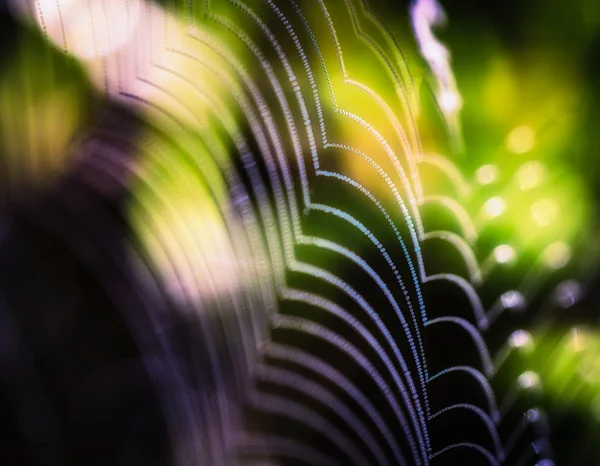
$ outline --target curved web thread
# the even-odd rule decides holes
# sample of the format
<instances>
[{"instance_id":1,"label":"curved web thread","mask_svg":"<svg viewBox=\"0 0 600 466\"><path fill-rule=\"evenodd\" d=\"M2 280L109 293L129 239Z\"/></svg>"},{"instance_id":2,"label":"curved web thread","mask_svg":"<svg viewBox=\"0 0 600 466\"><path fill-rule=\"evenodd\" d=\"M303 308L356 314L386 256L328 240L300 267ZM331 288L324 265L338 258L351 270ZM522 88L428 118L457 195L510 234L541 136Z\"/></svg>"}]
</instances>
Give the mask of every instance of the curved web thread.
<instances>
[{"instance_id":1,"label":"curved web thread","mask_svg":"<svg viewBox=\"0 0 600 466\"><path fill-rule=\"evenodd\" d=\"M419 171L423 163L437 166L463 191L459 173L446 157L422 153L416 121L416 92L407 63L395 40L364 2L318 2L318 7L292 1L229 1L180 4L175 11L189 15L190 28L180 32L176 18L149 3L142 3L142 21L152 39L146 52L134 46L132 71L127 50L119 50L89 65L110 96L136 108L150 124L145 139L131 142L139 148L142 168L122 166L108 157L90 162L92 170L129 170L142 186L132 202L133 220L140 224L140 239L129 245L137 276L169 305L146 307L151 322L168 309L184 309L198 328L184 339L187 350L179 355L167 340L156 342L174 373L183 364L181 386L202 386L164 403L173 427L173 445L187 444L178 454L182 465L208 458L216 465L262 458L297 459L311 465L342 460L348 464L425 464L441 462L455 449L471 449L482 464L501 464L519 441L499 434L504 418L489 381L513 350L527 344L527 334L515 333L504 349L492 356L483 335L509 301L499 298L498 305L486 312L475 288L483 274L470 248L478 234L461 203L446 195L425 195ZM453 327L481 360L473 365L431 366L427 347L431 328ZM459 373L470 376L486 396L487 406L464 403L445 404L431 397L429 387ZM467 278L449 273L427 274L421 245L437 239L445 241L462 256L470 272ZM349 42L378 63L397 100L379 94L371 84L354 78ZM429 287L440 281L465 295L470 311L448 316L426 308ZM440 204L462 225L462 235L448 231L427 231L419 213L425 204ZM456 417L484 430L485 440L448 442L437 424L447 417ZM369 99L369 116L344 108L348 100L337 96L350 88ZM211 247L232 254L231 278L223 283L219 262L211 259ZM343 169L349 159L358 160L384 190L374 191L372 181ZM349 145L338 128L345 125L369 138L369 147ZM277 431L277 419L296 425L305 435ZM195 220L204 224L214 221L216 226L204 236L189 226ZM313 224L326 223L347 232L348 238L317 228ZM213 218L199 212L204 202L216 206ZM376 28L384 43L366 33L363 23ZM327 201L332 190L339 190L348 199ZM131 318L142 345L149 338ZM189 217L176 201L189 198ZM510 430L518 437L528 432L519 425ZM185 64L202 69L203 82ZM248 411L259 414L252 422L244 421ZM165 178L160 184L151 176L154 171ZM182 187L189 170L196 175ZM329 263L318 259L319 255L336 259ZM373 113L384 117L370 124ZM153 368L158 385L165 383ZM334 268L341 262L347 271Z\"/></svg>"}]
</instances>

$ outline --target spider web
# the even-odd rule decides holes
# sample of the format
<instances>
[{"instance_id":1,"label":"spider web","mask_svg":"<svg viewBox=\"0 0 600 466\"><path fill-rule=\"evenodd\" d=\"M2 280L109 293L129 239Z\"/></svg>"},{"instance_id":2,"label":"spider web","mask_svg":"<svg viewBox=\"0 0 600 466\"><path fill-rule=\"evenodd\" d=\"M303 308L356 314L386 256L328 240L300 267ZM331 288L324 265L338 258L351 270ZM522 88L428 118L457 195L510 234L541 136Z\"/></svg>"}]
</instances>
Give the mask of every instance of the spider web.
<instances>
[{"instance_id":1,"label":"spider web","mask_svg":"<svg viewBox=\"0 0 600 466\"><path fill-rule=\"evenodd\" d=\"M452 160L451 150L460 150L459 95L451 72L448 52L430 31L442 14L436 1L421 1L394 8L405 22L398 37L365 1L223 0L154 3L128 0L119 9L105 0L86 13L96 40L86 50L68 30L68 2L39 2L31 10L49 39L83 61L91 79L108 97L137 111L134 135L110 123L84 142L95 156L85 161L91 187L98 191L115 184L131 191L126 218L134 230L121 256L103 232L111 231L109 215L85 220L76 204L66 204L66 218L81 223L85 239L72 239L73 246L105 282L99 265L86 257L86 242L97 244L120 277L133 290L129 295L107 285L148 357L148 368L161 395L176 464L352 464L411 465L440 464L552 464L545 417L523 393L537 384L536 374L524 372L504 391L497 382L506 363L531 344L531 335L520 329L492 345L486 339L503 311L524 309L533 292L504 289L487 308L478 294L496 263L480 262L473 251L479 231L463 204L471 189ZM432 94L450 138L446 156L424 148L431 142L422 140L422 101ZM120 27L129 35L126 42L111 43L110 37L121 37ZM433 72L431 77L417 57L420 51ZM135 151L134 161L119 154Z\"/></svg>"}]
</instances>

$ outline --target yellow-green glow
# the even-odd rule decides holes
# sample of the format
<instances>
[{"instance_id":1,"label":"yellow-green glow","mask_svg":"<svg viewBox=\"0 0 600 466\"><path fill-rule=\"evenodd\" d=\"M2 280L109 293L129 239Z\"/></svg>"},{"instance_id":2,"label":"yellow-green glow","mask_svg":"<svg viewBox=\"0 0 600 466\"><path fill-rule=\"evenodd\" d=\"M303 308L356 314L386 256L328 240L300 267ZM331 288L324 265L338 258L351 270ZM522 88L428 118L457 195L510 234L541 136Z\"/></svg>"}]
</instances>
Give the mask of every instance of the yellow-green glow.
<instances>
[{"instance_id":1,"label":"yellow-green glow","mask_svg":"<svg viewBox=\"0 0 600 466\"><path fill-rule=\"evenodd\" d=\"M571 349L575 352L579 352L585 350L588 345L589 335L588 333L579 329L575 327L571 330L570 335L570 339L569 337L568 343Z\"/></svg>"},{"instance_id":2,"label":"yellow-green glow","mask_svg":"<svg viewBox=\"0 0 600 466\"><path fill-rule=\"evenodd\" d=\"M466 95L465 99L470 98L477 98L485 109L485 118L489 120L495 127L503 127L510 124L514 119L514 109L519 107L518 98L518 90L519 88L515 71L511 62L503 53L501 50L493 50L488 67L488 71L483 83L483 91L481 96L475 95ZM462 89L464 94L470 90L468 89Z\"/></svg>"},{"instance_id":3,"label":"yellow-green glow","mask_svg":"<svg viewBox=\"0 0 600 466\"><path fill-rule=\"evenodd\" d=\"M536 338L536 349L526 355L526 365L529 371L538 375L545 396L566 409L578 408L587 413L592 412L600 421L600 364L600 333L597 329L580 326L543 334Z\"/></svg>"},{"instance_id":4,"label":"yellow-green glow","mask_svg":"<svg viewBox=\"0 0 600 466\"><path fill-rule=\"evenodd\" d=\"M531 208L531 214L536 224L541 227L546 227L553 223L556 220L558 212L558 206L556 202L550 199L543 199L534 203Z\"/></svg>"},{"instance_id":5,"label":"yellow-green glow","mask_svg":"<svg viewBox=\"0 0 600 466\"><path fill-rule=\"evenodd\" d=\"M69 166L73 152L69 149L77 133L87 122L89 106L92 99L85 76L77 64L49 45L37 31L25 30L20 32L14 44L15 52L3 63L0 75L0 180L0 191L26 192L24 190L50 187Z\"/></svg>"},{"instance_id":6,"label":"yellow-green glow","mask_svg":"<svg viewBox=\"0 0 600 466\"><path fill-rule=\"evenodd\" d=\"M600 365L594 356L588 355L583 358L578 371L581 376L589 383L594 383L600 380Z\"/></svg>"},{"instance_id":7,"label":"yellow-green glow","mask_svg":"<svg viewBox=\"0 0 600 466\"><path fill-rule=\"evenodd\" d=\"M530 161L521 166L521 167L516 174L516 180L521 190L526 190L534 188L541 184L545 175L546 170L543 164L537 161Z\"/></svg>"},{"instance_id":8,"label":"yellow-green glow","mask_svg":"<svg viewBox=\"0 0 600 466\"><path fill-rule=\"evenodd\" d=\"M506 208L506 202L503 198L499 197L493 197L486 202L484 206L485 213L490 217L494 218L500 216L505 212Z\"/></svg>"},{"instance_id":9,"label":"yellow-green glow","mask_svg":"<svg viewBox=\"0 0 600 466\"><path fill-rule=\"evenodd\" d=\"M552 243L563 242L574 248L577 242L582 240L590 213L589 197L585 191L581 179L570 174L567 168L560 166L543 165L539 162L529 162L516 171L516 182L506 187L501 195L506 204L506 211L502 219L504 225L509 225L514 235L509 238L497 237L498 242L510 241L511 245L519 250L539 255ZM539 179L540 183L534 186Z\"/></svg>"},{"instance_id":10,"label":"yellow-green glow","mask_svg":"<svg viewBox=\"0 0 600 466\"><path fill-rule=\"evenodd\" d=\"M534 129L529 126L520 126L511 131L506 140L506 146L509 151L518 154L523 154L529 152L534 147L536 138Z\"/></svg>"},{"instance_id":11,"label":"yellow-green glow","mask_svg":"<svg viewBox=\"0 0 600 466\"><path fill-rule=\"evenodd\" d=\"M475 176L478 183L482 185L488 185L494 183L498 178L498 173L499 171L497 166L489 164L480 167L476 172Z\"/></svg>"},{"instance_id":12,"label":"yellow-green glow","mask_svg":"<svg viewBox=\"0 0 600 466\"><path fill-rule=\"evenodd\" d=\"M233 225L229 223L223 213L223 205L219 208L225 193L213 193L198 175L181 161L175 161L179 154L169 153L169 166L174 175L168 175L156 161L150 161L144 180L136 189L136 198L132 204L130 213L136 236L141 243L152 265L160 274L168 292L178 300L200 300L213 299L243 286L242 272L248 263L237 257L230 236Z\"/></svg>"},{"instance_id":13,"label":"yellow-green glow","mask_svg":"<svg viewBox=\"0 0 600 466\"><path fill-rule=\"evenodd\" d=\"M140 153L136 179L132 180L132 195L128 213L134 235L151 269L156 271L169 294L178 301L211 302L231 293L253 289L253 282L261 277L269 263L261 256L260 262L255 260L260 249L250 249L243 239L243 224L232 212L232 200L225 176L229 168L228 147L220 137L218 120L214 117L196 130L181 128L173 139L148 124L136 150ZM225 113L220 118L229 118Z\"/></svg>"}]
</instances>

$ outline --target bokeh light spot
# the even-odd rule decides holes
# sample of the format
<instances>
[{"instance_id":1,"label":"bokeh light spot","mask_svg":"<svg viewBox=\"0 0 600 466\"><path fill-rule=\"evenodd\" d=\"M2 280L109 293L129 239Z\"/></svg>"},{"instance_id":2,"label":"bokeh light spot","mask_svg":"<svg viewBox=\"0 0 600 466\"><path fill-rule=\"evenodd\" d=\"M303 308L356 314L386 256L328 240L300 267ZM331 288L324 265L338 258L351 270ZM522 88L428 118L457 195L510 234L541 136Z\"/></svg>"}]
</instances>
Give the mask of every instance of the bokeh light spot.
<instances>
[{"instance_id":1,"label":"bokeh light spot","mask_svg":"<svg viewBox=\"0 0 600 466\"><path fill-rule=\"evenodd\" d=\"M537 422L540 418L541 417L540 413L538 409L532 409L534 408L530 409L526 412L525 416L528 422L533 423ZM534 373L526 373L529 374L533 374L536 376L538 375ZM548 466L550 465L546 465L544 466ZM537 463L540 464L542 463Z\"/></svg>"},{"instance_id":2,"label":"bokeh light spot","mask_svg":"<svg viewBox=\"0 0 600 466\"><path fill-rule=\"evenodd\" d=\"M509 151L516 154L523 154L528 152L535 146L535 131L529 126L521 126L512 130L509 134L506 140L506 146Z\"/></svg>"},{"instance_id":3,"label":"bokeh light spot","mask_svg":"<svg viewBox=\"0 0 600 466\"><path fill-rule=\"evenodd\" d=\"M517 330L511 334L508 341L510 346L514 348L520 348L529 347L533 344L533 340L531 334L524 330Z\"/></svg>"},{"instance_id":4,"label":"bokeh light spot","mask_svg":"<svg viewBox=\"0 0 600 466\"><path fill-rule=\"evenodd\" d=\"M493 197L488 200L484 205L484 209L487 215L491 217L497 217L501 215L505 212L506 208L506 203L504 199L500 197Z\"/></svg>"},{"instance_id":5,"label":"bokeh light spot","mask_svg":"<svg viewBox=\"0 0 600 466\"><path fill-rule=\"evenodd\" d=\"M492 183L496 181L498 177L498 169L496 165L487 164L489 165L484 165L479 168L476 172L475 177L478 183L482 185L487 185Z\"/></svg>"},{"instance_id":6,"label":"bokeh light spot","mask_svg":"<svg viewBox=\"0 0 600 466\"><path fill-rule=\"evenodd\" d=\"M571 249L569 245L563 242L555 242L548 246L545 250L543 254L543 258L546 264L550 267L554 269L558 269L562 268L567 265L571 258Z\"/></svg>"},{"instance_id":7,"label":"bokeh light spot","mask_svg":"<svg viewBox=\"0 0 600 466\"><path fill-rule=\"evenodd\" d=\"M539 375L532 371L528 371L521 374L518 379L518 384L520 388L527 389L532 388L539 387L540 383Z\"/></svg>"},{"instance_id":8,"label":"bokeh light spot","mask_svg":"<svg viewBox=\"0 0 600 466\"><path fill-rule=\"evenodd\" d=\"M579 302L582 296L583 291L581 285L577 281L573 280L567 280L558 286L555 291L555 300L560 306L564 308L568 308Z\"/></svg>"},{"instance_id":9,"label":"bokeh light spot","mask_svg":"<svg viewBox=\"0 0 600 466\"><path fill-rule=\"evenodd\" d=\"M509 245L504 244L497 246L494 250L494 256L495 260L499 263L507 263L512 261L515 259L516 255L514 248Z\"/></svg>"},{"instance_id":10,"label":"bokeh light spot","mask_svg":"<svg viewBox=\"0 0 600 466\"><path fill-rule=\"evenodd\" d=\"M536 161L530 161L521 166L516 175L516 180L521 190L526 190L531 189L539 185L543 180L545 173L545 169L544 165Z\"/></svg>"},{"instance_id":11,"label":"bokeh light spot","mask_svg":"<svg viewBox=\"0 0 600 466\"><path fill-rule=\"evenodd\" d=\"M517 311L521 311L525 309L525 299L522 293L513 289L502 294L501 299L502 306L506 309Z\"/></svg>"}]
</instances>

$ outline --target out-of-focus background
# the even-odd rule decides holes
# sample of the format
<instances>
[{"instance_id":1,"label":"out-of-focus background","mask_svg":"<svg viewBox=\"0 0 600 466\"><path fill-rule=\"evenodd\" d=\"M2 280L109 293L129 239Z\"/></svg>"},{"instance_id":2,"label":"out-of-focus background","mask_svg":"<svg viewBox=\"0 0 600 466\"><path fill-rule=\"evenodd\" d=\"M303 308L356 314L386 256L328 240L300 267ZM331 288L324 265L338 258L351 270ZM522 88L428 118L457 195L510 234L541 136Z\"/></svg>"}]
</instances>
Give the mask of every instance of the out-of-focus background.
<instances>
[{"instance_id":1,"label":"out-of-focus background","mask_svg":"<svg viewBox=\"0 0 600 466\"><path fill-rule=\"evenodd\" d=\"M246 2L100 1L88 5L49 1L2 3L0 68L0 444L11 464L237 464L221 451L238 442L237 431L270 432L310 440L308 431L278 424L263 412L272 401L246 396L258 377L264 392L293 391L294 384L267 365L304 377L298 361L275 364L289 345L326 356L329 346L285 318L300 315L349 337L352 319L322 316L311 307L373 309L396 337L407 327L385 319L396 294L427 308L430 319L469 315L490 355L490 370L481 369L498 404L490 415L507 458L496 455L497 464L541 464L590 465L600 463L600 239L600 130L600 3L595 0L440 0L447 22L434 33L450 53L449 68L454 83L444 89L419 37L410 1L324 2L329 11L308 2L250 1ZM493 464L477 455L444 460L444 444L481 443L478 424L459 416L431 426L434 464ZM469 367L480 364L472 347L452 332L428 333L415 322L424 334L424 361L440 371L464 357ZM430 399L442 414L462 397L483 403L481 392L458 379L443 390L432 379ZM329 362L375 401L382 395L336 352ZM456 279L428 280L414 272L425 262L429 277L447 274L464 278L478 299L445 288ZM371 465L394 455L391 446L380 451L357 442ZM366 83L385 105L379 105L347 82ZM367 282L376 274L392 282L401 275L415 287ZM344 112L357 114L371 126L333 119ZM523 416L534 428L530 439L515 427ZM351 21L362 17L363 32L382 48L371 47ZM294 36L282 17L299 13ZM317 450L336 456L325 440L313 439ZM416 343L401 341L398 352L416 352ZM388 227L394 216L420 219ZM488 317L471 318L477 301ZM387 56L398 76L384 74L386 63ZM408 176L387 178L400 165ZM375 203L352 191L359 184ZM399 165L385 158L388 149L398 156ZM245 417L237 412L237 405L251 405ZM301 89L307 104L293 102ZM409 441L400 439L399 450L410 449ZM318 45L300 52L297 43ZM312 464L327 463L317 454ZM362 329L376 332L371 321Z\"/></svg>"}]
</instances>

